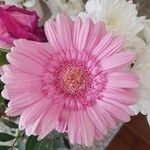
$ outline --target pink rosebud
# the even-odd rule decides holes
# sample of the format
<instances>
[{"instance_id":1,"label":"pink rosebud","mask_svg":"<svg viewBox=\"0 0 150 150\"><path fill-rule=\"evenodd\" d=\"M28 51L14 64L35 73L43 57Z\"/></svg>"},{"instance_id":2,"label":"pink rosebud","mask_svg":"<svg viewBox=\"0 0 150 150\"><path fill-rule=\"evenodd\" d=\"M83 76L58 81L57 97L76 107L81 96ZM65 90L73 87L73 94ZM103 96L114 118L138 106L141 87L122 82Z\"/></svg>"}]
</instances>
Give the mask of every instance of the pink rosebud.
<instances>
[{"instance_id":1,"label":"pink rosebud","mask_svg":"<svg viewBox=\"0 0 150 150\"><path fill-rule=\"evenodd\" d=\"M37 41L39 42L46 41L46 39L43 28L39 27L38 25L38 21L39 17L38 17L36 12L32 11L28 11L14 6L1 5L0 8L0 48L10 48L13 46L13 42L14 40L22 38L25 39Z\"/></svg>"}]
</instances>

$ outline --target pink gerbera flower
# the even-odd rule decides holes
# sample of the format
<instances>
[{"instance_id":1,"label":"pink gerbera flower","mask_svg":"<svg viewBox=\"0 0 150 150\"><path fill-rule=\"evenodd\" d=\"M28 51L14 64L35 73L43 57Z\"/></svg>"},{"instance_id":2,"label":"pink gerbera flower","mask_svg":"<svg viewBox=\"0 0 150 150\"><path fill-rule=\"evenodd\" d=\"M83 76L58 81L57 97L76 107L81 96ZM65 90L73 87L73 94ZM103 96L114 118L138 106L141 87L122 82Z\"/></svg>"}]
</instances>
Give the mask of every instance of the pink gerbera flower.
<instances>
[{"instance_id":1,"label":"pink gerbera flower","mask_svg":"<svg viewBox=\"0 0 150 150\"><path fill-rule=\"evenodd\" d=\"M49 43L47 44L24 40L15 41L15 46L7 56L7 58L10 64L3 67L4 74L1 79L6 84L2 93L3 97L10 100L6 113L10 116L16 116L21 115L19 126L21 130L25 129L27 135L39 135L39 139L43 138L53 130L55 129L60 132L67 132L71 143L86 144L84 145L90 146L95 138L100 139L107 134L108 128L113 128L116 126L116 122L121 121L128 122L132 113L129 108L129 105L135 103L135 89L138 85L138 79L136 75L129 73L125 67L133 61L134 55L130 52L121 52L124 43L124 39L106 31L104 25L101 21L95 24L89 19L82 21L79 17L73 22L69 17L62 15L58 15L56 21L48 20L45 26L45 31Z\"/></svg>"}]
</instances>

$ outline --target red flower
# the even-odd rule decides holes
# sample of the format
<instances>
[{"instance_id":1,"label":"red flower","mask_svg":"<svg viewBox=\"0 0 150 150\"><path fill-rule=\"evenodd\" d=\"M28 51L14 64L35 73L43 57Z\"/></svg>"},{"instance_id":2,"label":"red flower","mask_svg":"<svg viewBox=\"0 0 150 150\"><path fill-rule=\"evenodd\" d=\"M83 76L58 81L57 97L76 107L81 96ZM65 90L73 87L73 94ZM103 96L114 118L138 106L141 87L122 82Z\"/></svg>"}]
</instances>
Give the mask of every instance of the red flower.
<instances>
[{"instance_id":1,"label":"red flower","mask_svg":"<svg viewBox=\"0 0 150 150\"><path fill-rule=\"evenodd\" d=\"M1 5L3 6L0 6L0 47L3 48L11 48L13 45L13 41L16 39L20 39L20 38L37 41L46 41L46 39L43 28L39 27L38 25L38 21L39 17L38 17L36 12L32 11L28 11L14 6Z\"/></svg>"}]
</instances>

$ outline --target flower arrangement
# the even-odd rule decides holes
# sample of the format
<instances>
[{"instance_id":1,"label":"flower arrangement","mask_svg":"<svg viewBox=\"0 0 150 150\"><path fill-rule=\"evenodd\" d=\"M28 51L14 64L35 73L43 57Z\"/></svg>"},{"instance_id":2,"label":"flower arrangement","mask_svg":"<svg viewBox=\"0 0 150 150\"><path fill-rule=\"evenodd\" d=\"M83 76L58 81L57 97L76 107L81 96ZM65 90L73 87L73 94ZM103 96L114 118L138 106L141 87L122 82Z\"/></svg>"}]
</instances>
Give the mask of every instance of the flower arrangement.
<instances>
[{"instance_id":1,"label":"flower arrangement","mask_svg":"<svg viewBox=\"0 0 150 150\"><path fill-rule=\"evenodd\" d=\"M150 23L144 16L137 16L138 12L135 5L132 1L120 0L89 0L85 3L81 0L58 0L54 1L50 0L5 0L0 7L0 70L1 78L0 85L1 89L0 108L0 112L1 122L12 129L12 134L0 132L0 141L4 142L9 141L13 141L11 146L1 144L0 149L9 149L44 150L53 150L65 147L69 149L72 144L78 144L90 147L95 139L101 140L108 132L108 131L117 127L118 123L130 121L130 117L140 112L147 116L147 119L150 125L149 78Z\"/></svg>"}]
</instances>

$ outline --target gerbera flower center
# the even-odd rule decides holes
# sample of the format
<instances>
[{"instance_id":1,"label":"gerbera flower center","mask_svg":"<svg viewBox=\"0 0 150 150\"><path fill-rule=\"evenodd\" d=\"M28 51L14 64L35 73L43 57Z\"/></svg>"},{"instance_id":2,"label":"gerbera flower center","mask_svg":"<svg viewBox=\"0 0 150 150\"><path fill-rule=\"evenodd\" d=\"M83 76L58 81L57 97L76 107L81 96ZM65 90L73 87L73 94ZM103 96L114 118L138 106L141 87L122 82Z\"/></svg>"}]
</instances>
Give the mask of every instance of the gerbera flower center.
<instances>
[{"instance_id":1,"label":"gerbera flower center","mask_svg":"<svg viewBox=\"0 0 150 150\"><path fill-rule=\"evenodd\" d=\"M87 67L84 63L85 62L79 61L70 60L68 61L63 61L58 63L61 64L57 67L54 73L55 78L53 83L56 90L60 92L60 93L64 95L69 96L77 97L84 96L86 92L87 91L91 88L92 82L92 76Z\"/></svg>"},{"instance_id":2,"label":"gerbera flower center","mask_svg":"<svg viewBox=\"0 0 150 150\"><path fill-rule=\"evenodd\" d=\"M75 67L71 67L67 68L63 73L62 76L62 80L65 90L69 92L70 93L74 94L77 93L82 90L85 89L86 77L85 73L81 68Z\"/></svg>"}]
</instances>

